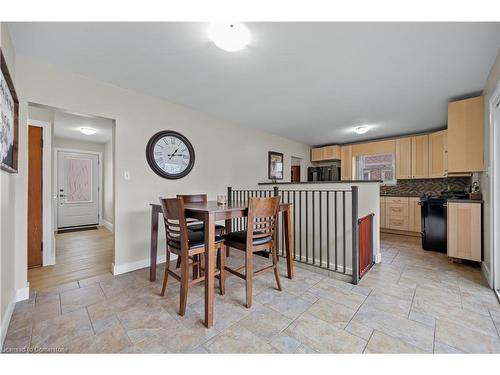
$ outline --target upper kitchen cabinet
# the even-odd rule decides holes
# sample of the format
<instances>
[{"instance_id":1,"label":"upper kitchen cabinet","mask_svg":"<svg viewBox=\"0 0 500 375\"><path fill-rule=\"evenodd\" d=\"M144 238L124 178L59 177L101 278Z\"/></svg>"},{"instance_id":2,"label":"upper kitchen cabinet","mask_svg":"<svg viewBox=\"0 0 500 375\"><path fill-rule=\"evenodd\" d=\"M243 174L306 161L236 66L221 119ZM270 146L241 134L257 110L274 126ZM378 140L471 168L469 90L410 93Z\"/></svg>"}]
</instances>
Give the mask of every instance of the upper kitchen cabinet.
<instances>
[{"instance_id":1,"label":"upper kitchen cabinet","mask_svg":"<svg viewBox=\"0 0 500 375\"><path fill-rule=\"evenodd\" d=\"M329 145L331 146L320 147L311 149L311 161L314 162L333 160L337 160L342 158L341 157L340 146L336 145Z\"/></svg>"},{"instance_id":2,"label":"upper kitchen cabinet","mask_svg":"<svg viewBox=\"0 0 500 375\"><path fill-rule=\"evenodd\" d=\"M448 173L480 172L484 170L483 151L483 96L448 103Z\"/></svg>"},{"instance_id":3,"label":"upper kitchen cabinet","mask_svg":"<svg viewBox=\"0 0 500 375\"><path fill-rule=\"evenodd\" d=\"M405 138L400 138L396 139L396 179L411 179L411 137L407 137Z\"/></svg>"},{"instance_id":4,"label":"upper kitchen cabinet","mask_svg":"<svg viewBox=\"0 0 500 375\"><path fill-rule=\"evenodd\" d=\"M411 137L411 164L412 178L429 178L429 135L422 135L418 136Z\"/></svg>"},{"instance_id":5,"label":"upper kitchen cabinet","mask_svg":"<svg viewBox=\"0 0 500 375\"><path fill-rule=\"evenodd\" d=\"M352 147L351 145L347 145L345 146L341 146L341 180L352 180L352 160L353 162L352 153Z\"/></svg>"},{"instance_id":6,"label":"upper kitchen cabinet","mask_svg":"<svg viewBox=\"0 0 500 375\"><path fill-rule=\"evenodd\" d=\"M447 176L447 130L444 130L430 134L429 135L429 177L434 178L442 178Z\"/></svg>"},{"instance_id":7,"label":"upper kitchen cabinet","mask_svg":"<svg viewBox=\"0 0 500 375\"><path fill-rule=\"evenodd\" d=\"M322 147L318 147L320 148L312 148L311 151L311 161L313 162L320 161L324 160L324 148Z\"/></svg>"},{"instance_id":8,"label":"upper kitchen cabinet","mask_svg":"<svg viewBox=\"0 0 500 375\"><path fill-rule=\"evenodd\" d=\"M341 157L340 146L336 145L329 145L331 146L327 146L323 147L324 151L324 156L325 160L333 160L337 159L337 160L341 159Z\"/></svg>"}]
</instances>

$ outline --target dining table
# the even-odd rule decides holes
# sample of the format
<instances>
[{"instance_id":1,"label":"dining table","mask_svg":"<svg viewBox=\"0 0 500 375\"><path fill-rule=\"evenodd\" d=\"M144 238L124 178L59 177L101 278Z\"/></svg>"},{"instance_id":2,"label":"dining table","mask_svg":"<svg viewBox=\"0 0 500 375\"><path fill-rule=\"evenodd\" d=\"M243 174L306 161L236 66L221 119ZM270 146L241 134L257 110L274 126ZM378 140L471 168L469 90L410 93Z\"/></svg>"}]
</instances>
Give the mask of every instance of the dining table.
<instances>
[{"instance_id":1,"label":"dining table","mask_svg":"<svg viewBox=\"0 0 500 375\"><path fill-rule=\"evenodd\" d=\"M209 328L213 326L215 263L215 226L216 222L221 221L225 222L226 233L231 232L233 219L242 218L248 216L248 201L237 202L235 201L230 201L225 204L219 204L215 201L206 201L208 202L190 203L185 203L185 213L187 218L192 218L204 222L205 248L205 326ZM287 273L289 279L293 279L293 261L291 217L291 203L280 203L279 211L283 213L283 228ZM158 243L158 218L162 211L161 204L151 203L151 231L150 254L150 281L156 281L156 275L157 253Z\"/></svg>"}]
</instances>

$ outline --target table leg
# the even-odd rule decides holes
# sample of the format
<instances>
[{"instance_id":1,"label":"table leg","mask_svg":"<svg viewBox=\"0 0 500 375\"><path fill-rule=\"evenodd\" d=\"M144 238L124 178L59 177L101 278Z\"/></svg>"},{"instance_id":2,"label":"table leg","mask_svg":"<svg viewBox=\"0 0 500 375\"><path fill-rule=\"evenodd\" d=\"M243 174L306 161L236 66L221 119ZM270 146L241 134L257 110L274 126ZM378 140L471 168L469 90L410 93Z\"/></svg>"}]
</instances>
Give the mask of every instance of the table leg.
<instances>
[{"instance_id":1,"label":"table leg","mask_svg":"<svg viewBox=\"0 0 500 375\"><path fill-rule=\"evenodd\" d=\"M293 260L292 243L293 245L292 238L292 231L291 220L290 207L288 206L283 212L285 243L286 258L287 266L287 275L289 279L293 279Z\"/></svg>"},{"instance_id":2,"label":"table leg","mask_svg":"<svg viewBox=\"0 0 500 375\"><path fill-rule=\"evenodd\" d=\"M214 282L215 262L214 258L215 250L215 225L214 214L207 212L205 215L204 225L205 231L205 300L205 324L207 328L213 327L214 292Z\"/></svg>"},{"instance_id":3,"label":"table leg","mask_svg":"<svg viewBox=\"0 0 500 375\"><path fill-rule=\"evenodd\" d=\"M229 219L225 220L225 233L227 234L232 232L232 219ZM224 256L229 257L230 255L230 249L227 245L225 252L226 252L226 255Z\"/></svg>"},{"instance_id":4,"label":"table leg","mask_svg":"<svg viewBox=\"0 0 500 375\"><path fill-rule=\"evenodd\" d=\"M158 233L158 212L155 211L154 207L152 207L151 214L151 229L150 252L150 281L156 281L156 267L157 255Z\"/></svg>"}]
</instances>

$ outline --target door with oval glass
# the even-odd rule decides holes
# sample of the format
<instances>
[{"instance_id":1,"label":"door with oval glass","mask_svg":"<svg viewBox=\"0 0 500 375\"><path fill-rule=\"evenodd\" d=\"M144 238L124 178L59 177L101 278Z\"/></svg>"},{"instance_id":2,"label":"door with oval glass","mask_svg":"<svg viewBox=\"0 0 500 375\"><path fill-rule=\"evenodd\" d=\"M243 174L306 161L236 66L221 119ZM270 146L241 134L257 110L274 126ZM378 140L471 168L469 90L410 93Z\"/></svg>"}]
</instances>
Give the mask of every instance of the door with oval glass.
<instances>
[{"instance_id":1,"label":"door with oval glass","mask_svg":"<svg viewBox=\"0 0 500 375\"><path fill-rule=\"evenodd\" d=\"M98 225L99 221L99 158L98 154L79 152L58 151L58 185L57 189L58 209L57 215L58 221L58 229L85 226Z\"/></svg>"}]
</instances>

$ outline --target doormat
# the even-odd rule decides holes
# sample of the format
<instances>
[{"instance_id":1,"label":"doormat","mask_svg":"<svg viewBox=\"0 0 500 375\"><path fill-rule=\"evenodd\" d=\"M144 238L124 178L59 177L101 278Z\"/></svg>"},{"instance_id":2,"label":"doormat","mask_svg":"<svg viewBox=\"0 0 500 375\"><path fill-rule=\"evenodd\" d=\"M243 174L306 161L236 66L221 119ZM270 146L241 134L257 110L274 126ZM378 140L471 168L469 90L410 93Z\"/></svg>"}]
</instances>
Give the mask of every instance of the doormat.
<instances>
[{"instance_id":1,"label":"doormat","mask_svg":"<svg viewBox=\"0 0 500 375\"><path fill-rule=\"evenodd\" d=\"M89 227L85 227L71 228L61 229L57 231L57 234L67 233L71 232L75 232L91 230L96 230L98 229L97 226L91 226Z\"/></svg>"}]
</instances>

